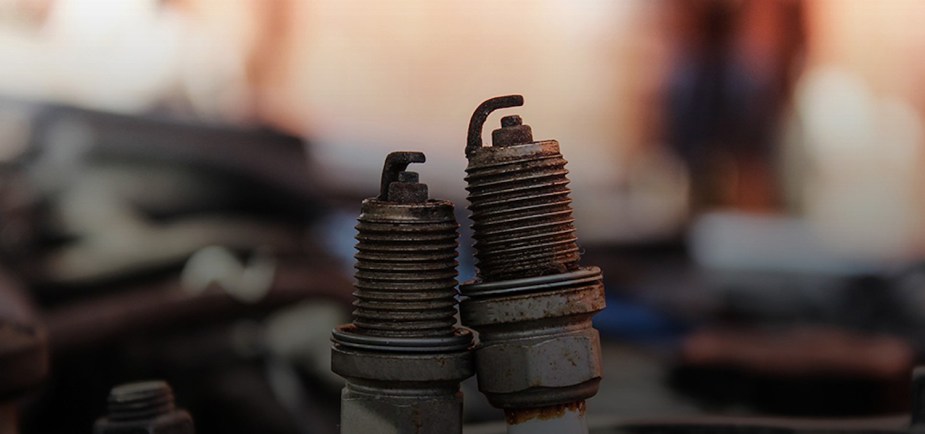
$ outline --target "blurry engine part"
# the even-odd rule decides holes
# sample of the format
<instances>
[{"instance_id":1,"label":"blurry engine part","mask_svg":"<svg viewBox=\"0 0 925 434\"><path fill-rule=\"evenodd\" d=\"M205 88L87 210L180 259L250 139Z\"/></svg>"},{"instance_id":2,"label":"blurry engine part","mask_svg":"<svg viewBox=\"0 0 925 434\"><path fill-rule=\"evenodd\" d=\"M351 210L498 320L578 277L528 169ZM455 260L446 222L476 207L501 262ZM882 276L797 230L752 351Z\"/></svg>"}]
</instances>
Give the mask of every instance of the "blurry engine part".
<instances>
[{"instance_id":1,"label":"blurry engine part","mask_svg":"<svg viewBox=\"0 0 925 434\"><path fill-rule=\"evenodd\" d=\"M46 333L27 297L14 279L4 269L0 274L0 434L18 434L18 400L39 387L48 374L48 346Z\"/></svg>"},{"instance_id":2,"label":"blurry engine part","mask_svg":"<svg viewBox=\"0 0 925 434\"><path fill-rule=\"evenodd\" d=\"M347 380L341 399L341 434L458 434L462 432L462 397L459 383L473 374L470 348L474 339L471 332L455 326L457 309L457 225L450 201L428 199L427 185L419 182L417 173L406 171L408 164L425 162L424 154L416 152L394 152L387 157L384 166L379 197L364 200L357 227L356 282L354 322L336 328L333 333L332 370Z\"/></svg>"},{"instance_id":3,"label":"blurry engine part","mask_svg":"<svg viewBox=\"0 0 925 434\"><path fill-rule=\"evenodd\" d=\"M187 407L202 414L197 423L208 429L218 426L225 433L251 432L272 414L278 422L268 433L297 433L295 417L273 398L271 366L282 365L298 374L292 387L303 387L310 400L326 401L331 389L314 384L317 368L314 353L328 354L326 345L305 349L302 341L287 355L272 354L263 344L268 337L255 338L255 354L245 354L219 338L237 322L259 322L296 303L312 303L322 298L338 302L334 310L349 305L350 281L339 265L313 242L311 225L326 209L312 179L306 144L299 138L262 129L203 124L155 115L130 116L64 107L0 100L0 109L21 108L23 134L0 136L3 145L18 139L19 155L0 154L0 175L4 180L0 198L0 260L25 282L41 308L38 315L47 326L55 372L44 389L22 405L21 424L25 432L89 432L102 404L81 397L132 378L156 377L169 379L180 392L194 390ZM232 412L214 411L230 402L242 408ZM224 264L217 264L215 251L226 253ZM336 320L321 326L326 330L343 321ZM325 417L317 426L333 426ZM48 365L32 363L34 369Z\"/></svg>"},{"instance_id":4,"label":"blurry engine part","mask_svg":"<svg viewBox=\"0 0 925 434\"><path fill-rule=\"evenodd\" d=\"M476 109L470 121L466 153L469 163L466 170L478 272L477 279L462 286L461 318L463 324L478 331L480 343L476 349L476 369L480 389L494 406L505 409L510 433L586 433L584 400L596 395L601 376L601 352L598 332L591 325L591 317L605 307L602 273L597 267L581 267L570 203L566 165L555 140L534 141L531 128L522 124L520 116L506 116L501 120L502 128L492 131L492 146L482 146L482 127L489 114L498 109L524 105L522 96L513 95L488 99Z\"/></svg>"},{"instance_id":5,"label":"blurry engine part","mask_svg":"<svg viewBox=\"0 0 925 434\"><path fill-rule=\"evenodd\" d=\"M58 290L60 286L87 286L177 266L196 251L212 244L246 252L263 245L280 252L299 251L303 227L321 213L320 196L312 179L306 142L299 138L262 129L202 124L154 115L130 116L67 107L0 101L0 111L18 110L23 134L0 138L5 148L21 149L20 155L1 155L4 178L12 178L15 191L4 192L0 253L9 266L26 277L44 300L75 292Z\"/></svg>"},{"instance_id":6,"label":"blurry engine part","mask_svg":"<svg viewBox=\"0 0 925 434\"><path fill-rule=\"evenodd\" d=\"M162 381L147 381L120 385L113 388L108 398L108 415L97 420L94 429L94 434L133 434L137 433L158 434L195 434L192 417L186 411L175 407L173 391L167 383Z\"/></svg>"}]
</instances>

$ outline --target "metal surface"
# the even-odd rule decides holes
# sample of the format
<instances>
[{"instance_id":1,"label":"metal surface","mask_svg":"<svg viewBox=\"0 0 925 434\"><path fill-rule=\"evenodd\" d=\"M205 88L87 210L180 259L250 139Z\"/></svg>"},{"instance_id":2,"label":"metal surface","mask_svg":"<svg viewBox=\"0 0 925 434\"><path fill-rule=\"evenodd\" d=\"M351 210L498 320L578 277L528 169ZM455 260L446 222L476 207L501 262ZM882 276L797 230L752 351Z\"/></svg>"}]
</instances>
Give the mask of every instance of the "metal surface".
<instances>
[{"instance_id":1,"label":"metal surface","mask_svg":"<svg viewBox=\"0 0 925 434\"><path fill-rule=\"evenodd\" d=\"M356 282L354 321L333 331L332 370L347 380L342 396L341 432L345 434L374 433L394 434L405 433L435 434L460 433L462 429L462 398L458 383L473 374L471 357L472 335L470 331L456 327L456 268L457 228L452 203L440 200L428 200L427 185L419 183L417 174L405 170L410 163L424 163L424 155L416 152L395 152L386 157L379 197L364 200L357 227Z\"/></svg>"},{"instance_id":2,"label":"metal surface","mask_svg":"<svg viewBox=\"0 0 925 434\"><path fill-rule=\"evenodd\" d=\"M191 434L195 432L192 418L186 411L176 408L172 388L164 381L147 381L124 384L113 388L108 398L108 416L97 420L94 429L94 434L134 434L138 433L159 434Z\"/></svg>"},{"instance_id":3,"label":"metal surface","mask_svg":"<svg viewBox=\"0 0 925 434\"><path fill-rule=\"evenodd\" d=\"M585 416L585 407L584 402L573 404L514 412L509 412L507 416L508 434L583 434L588 432L588 426Z\"/></svg>"},{"instance_id":4,"label":"metal surface","mask_svg":"<svg viewBox=\"0 0 925 434\"><path fill-rule=\"evenodd\" d=\"M585 432L571 407L584 409L584 400L596 394L601 376L600 336L591 326L591 317L605 306L601 271L595 267L584 268L579 265L580 255L570 203L566 165L555 140L534 141L531 128L523 123L519 115L502 118L502 127L492 132L493 146L482 146L481 135L482 125L493 110L523 105L523 98L517 94L491 99L481 104L472 115L466 149L469 199L478 270L477 279L462 286L463 299L460 309L463 324L478 331L480 343L476 350L476 367L480 389L494 406L506 410L510 432L523 432L527 423L531 432L564 432L565 426Z\"/></svg>"},{"instance_id":5,"label":"metal surface","mask_svg":"<svg viewBox=\"0 0 925 434\"><path fill-rule=\"evenodd\" d=\"M493 111L504 108L518 107L524 105L524 98L520 95L507 95L509 96L496 97L485 101L476 108L470 120L467 137L466 154L467 158L474 152L481 148L483 144L481 137L483 126L488 117Z\"/></svg>"},{"instance_id":6,"label":"metal surface","mask_svg":"<svg viewBox=\"0 0 925 434\"><path fill-rule=\"evenodd\" d=\"M577 270L580 256L570 203L566 165L556 140L533 141L528 127L516 123L519 117L512 122L505 121L506 126L493 132L492 136L500 140L487 147L471 145L479 142L471 135L467 149L468 164L466 177L478 267L479 278L484 282L548 275ZM482 112L477 111L473 118L481 117ZM502 97L503 101L516 100L510 97Z\"/></svg>"}]
</instances>

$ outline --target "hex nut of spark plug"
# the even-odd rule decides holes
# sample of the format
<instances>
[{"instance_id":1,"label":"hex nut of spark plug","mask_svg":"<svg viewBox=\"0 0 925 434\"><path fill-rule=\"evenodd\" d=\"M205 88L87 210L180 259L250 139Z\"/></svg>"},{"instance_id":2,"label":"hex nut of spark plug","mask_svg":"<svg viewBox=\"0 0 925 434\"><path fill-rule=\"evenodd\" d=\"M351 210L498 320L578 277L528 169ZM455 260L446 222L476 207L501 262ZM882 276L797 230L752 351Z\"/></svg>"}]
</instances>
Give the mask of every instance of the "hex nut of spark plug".
<instances>
[{"instance_id":1,"label":"hex nut of spark plug","mask_svg":"<svg viewBox=\"0 0 925 434\"><path fill-rule=\"evenodd\" d=\"M603 374L598 332L593 327L569 333L510 341L495 342L481 347L476 354L476 369L478 373L479 387L492 401L512 399L513 394L528 393L535 388L567 388L571 386L598 382ZM588 397L582 396L573 396L572 392L563 390L561 396L549 396L546 405L553 405L571 402Z\"/></svg>"},{"instance_id":2,"label":"hex nut of spark plug","mask_svg":"<svg viewBox=\"0 0 925 434\"><path fill-rule=\"evenodd\" d=\"M469 297L462 302L460 310L462 321L480 332L480 343L475 352L476 369L480 389L494 406L508 409L566 404L583 400L595 395L602 375L599 333L591 327L591 317L606 306L600 270L596 267L586 267L573 272L549 276L467 285Z\"/></svg>"}]
</instances>

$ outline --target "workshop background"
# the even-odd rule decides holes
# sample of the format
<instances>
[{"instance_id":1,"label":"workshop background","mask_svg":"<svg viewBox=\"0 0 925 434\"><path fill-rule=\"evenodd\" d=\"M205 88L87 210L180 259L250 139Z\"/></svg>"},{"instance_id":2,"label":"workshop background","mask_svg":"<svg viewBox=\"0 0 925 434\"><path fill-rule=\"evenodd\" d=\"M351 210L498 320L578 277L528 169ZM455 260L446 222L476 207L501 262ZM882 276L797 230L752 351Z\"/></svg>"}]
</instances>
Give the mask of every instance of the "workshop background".
<instances>
[{"instance_id":1,"label":"workshop background","mask_svg":"<svg viewBox=\"0 0 925 434\"><path fill-rule=\"evenodd\" d=\"M362 198L376 195L384 155L393 150L423 150L428 163L415 166L433 196L453 200L462 226L460 280L474 277L464 190L464 140L471 109L490 96L519 93L527 102L517 111L539 139L557 139L568 162L578 235L586 260L604 269L609 307L594 319L603 337L605 375L599 395L587 403L591 424L640 418L710 415L813 417L886 417L907 411L910 371L925 358L925 38L925 3L913 0L588 0L572 1L150 0L0 0L0 259L4 268L0 290L0 321L46 329L51 361L48 376L6 371L24 382L1 390L0 419L19 419L24 434L52 432L90 433L113 384L149 378L167 379L202 433L336 433L340 379L329 371L331 327L350 320L354 224ZM466 382L466 421L489 431L502 417Z\"/></svg>"}]
</instances>

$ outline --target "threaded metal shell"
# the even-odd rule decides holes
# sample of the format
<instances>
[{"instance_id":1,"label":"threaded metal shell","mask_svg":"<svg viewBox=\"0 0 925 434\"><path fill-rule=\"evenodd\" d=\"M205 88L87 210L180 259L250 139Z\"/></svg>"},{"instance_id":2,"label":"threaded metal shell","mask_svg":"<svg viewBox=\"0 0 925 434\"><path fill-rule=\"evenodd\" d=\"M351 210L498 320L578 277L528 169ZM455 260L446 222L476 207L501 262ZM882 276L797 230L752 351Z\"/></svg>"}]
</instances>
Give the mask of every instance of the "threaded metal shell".
<instances>
[{"instance_id":1,"label":"threaded metal shell","mask_svg":"<svg viewBox=\"0 0 925 434\"><path fill-rule=\"evenodd\" d=\"M570 203L566 163L559 150L558 142L550 140L511 146L478 148L470 157L466 180L468 184L469 199L479 278L483 281L493 281L541 276L577 270L580 257Z\"/></svg>"},{"instance_id":2,"label":"threaded metal shell","mask_svg":"<svg viewBox=\"0 0 925 434\"><path fill-rule=\"evenodd\" d=\"M400 204L367 198L357 224L355 303L354 320L357 333L373 336L392 337L428 337L453 336L456 319L458 225L450 202L432 200L421 203Z\"/></svg>"}]
</instances>

